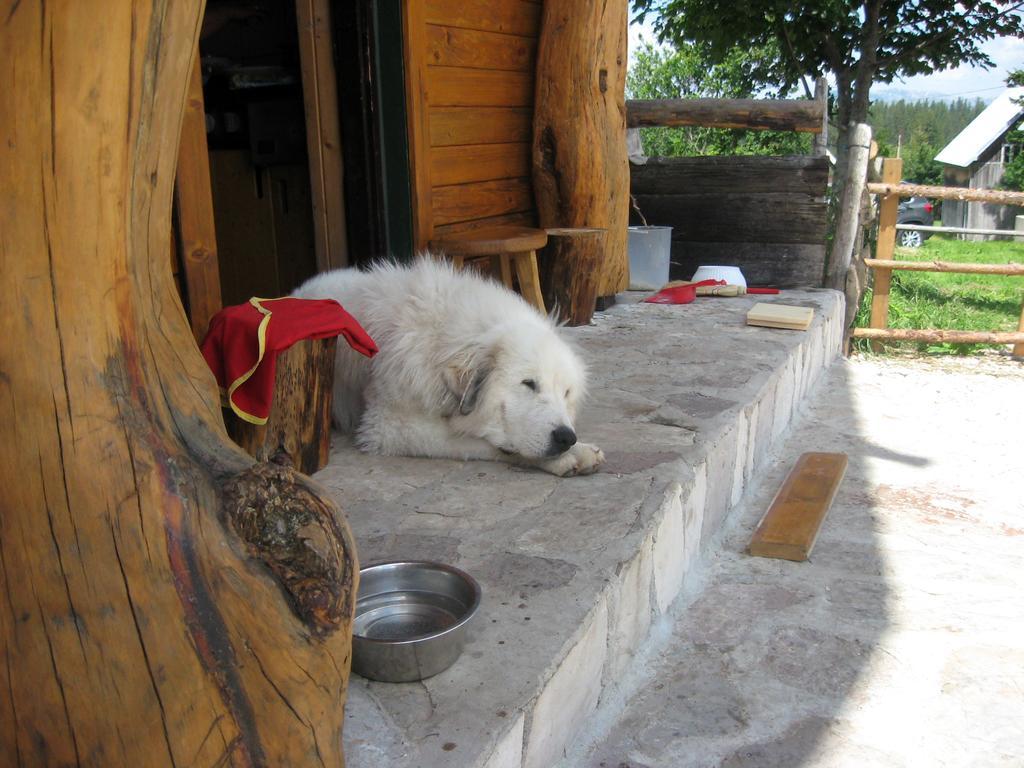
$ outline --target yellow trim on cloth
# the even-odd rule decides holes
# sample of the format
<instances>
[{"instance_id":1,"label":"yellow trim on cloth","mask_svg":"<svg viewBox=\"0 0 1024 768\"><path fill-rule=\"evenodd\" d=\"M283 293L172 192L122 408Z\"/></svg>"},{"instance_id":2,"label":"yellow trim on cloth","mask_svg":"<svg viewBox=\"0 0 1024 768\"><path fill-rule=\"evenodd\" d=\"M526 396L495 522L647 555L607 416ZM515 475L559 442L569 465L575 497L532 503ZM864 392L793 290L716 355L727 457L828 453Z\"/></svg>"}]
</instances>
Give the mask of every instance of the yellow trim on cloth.
<instances>
[{"instance_id":1,"label":"yellow trim on cloth","mask_svg":"<svg viewBox=\"0 0 1024 768\"><path fill-rule=\"evenodd\" d=\"M227 404L238 417L249 423L256 425L266 425L268 417L259 417L244 411L235 404L232 399L233 393L250 378L263 360L266 349L266 330L272 315L271 311L262 306L261 302L273 300L251 297L248 302L253 306L263 315L258 328L258 356L254 365L245 373L231 383L224 395Z\"/></svg>"}]
</instances>

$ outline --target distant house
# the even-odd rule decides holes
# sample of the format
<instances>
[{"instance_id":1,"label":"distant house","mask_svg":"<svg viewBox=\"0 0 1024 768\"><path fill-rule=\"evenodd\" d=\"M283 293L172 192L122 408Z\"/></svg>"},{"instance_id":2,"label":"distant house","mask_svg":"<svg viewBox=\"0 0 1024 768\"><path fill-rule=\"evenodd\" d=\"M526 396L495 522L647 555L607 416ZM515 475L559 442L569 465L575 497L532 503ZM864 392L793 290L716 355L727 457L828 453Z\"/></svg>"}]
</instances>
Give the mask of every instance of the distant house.
<instances>
[{"instance_id":1,"label":"distant house","mask_svg":"<svg viewBox=\"0 0 1024 768\"><path fill-rule=\"evenodd\" d=\"M998 97L944 148L934 158L944 165L944 182L945 186L996 189L1003 175L1006 163L1021 149L1021 145L1006 143L1006 135L1024 119L1024 107L1016 101L1024 97L1024 88L1010 88ZM985 203L948 200L942 203L942 225L981 229L1013 229L1015 216L1023 212L1018 207ZM993 236L972 235L969 239L989 239Z\"/></svg>"}]
</instances>

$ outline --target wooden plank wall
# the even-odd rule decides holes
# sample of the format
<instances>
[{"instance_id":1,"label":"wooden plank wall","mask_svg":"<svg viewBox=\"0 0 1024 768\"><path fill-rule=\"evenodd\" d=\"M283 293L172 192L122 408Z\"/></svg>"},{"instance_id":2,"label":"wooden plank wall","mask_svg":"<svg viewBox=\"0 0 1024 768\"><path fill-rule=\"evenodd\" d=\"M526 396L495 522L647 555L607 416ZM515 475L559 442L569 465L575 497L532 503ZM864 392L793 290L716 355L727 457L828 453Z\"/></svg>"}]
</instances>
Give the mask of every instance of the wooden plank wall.
<instances>
[{"instance_id":1,"label":"wooden plank wall","mask_svg":"<svg viewBox=\"0 0 1024 768\"><path fill-rule=\"evenodd\" d=\"M828 207L824 200L829 168L825 157L739 157L650 158L645 165L631 165L631 192L649 225L672 226L671 278L688 280L699 265L739 265L750 286L821 287L823 278ZM630 225L642 223L633 210Z\"/></svg>"},{"instance_id":2,"label":"wooden plank wall","mask_svg":"<svg viewBox=\"0 0 1024 768\"><path fill-rule=\"evenodd\" d=\"M413 181L414 237L417 247L423 248L432 237L502 223L536 225L531 178L531 136L533 113L534 73L542 7L539 0L409 0L405 9L407 100Z\"/></svg>"}]
</instances>

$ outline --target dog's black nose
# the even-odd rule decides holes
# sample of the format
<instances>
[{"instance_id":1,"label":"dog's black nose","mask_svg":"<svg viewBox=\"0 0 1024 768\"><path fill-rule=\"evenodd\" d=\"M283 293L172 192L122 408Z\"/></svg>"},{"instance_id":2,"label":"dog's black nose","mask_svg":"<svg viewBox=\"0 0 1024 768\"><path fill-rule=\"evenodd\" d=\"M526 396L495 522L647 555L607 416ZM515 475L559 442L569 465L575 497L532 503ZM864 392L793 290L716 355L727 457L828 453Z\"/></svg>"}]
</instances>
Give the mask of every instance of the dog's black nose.
<instances>
[{"instance_id":1,"label":"dog's black nose","mask_svg":"<svg viewBox=\"0 0 1024 768\"><path fill-rule=\"evenodd\" d=\"M573 429L567 426L560 426L551 432L551 447L554 453L562 453L566 451L577 442L577 437Z\"/></svg>"}]
</instances>

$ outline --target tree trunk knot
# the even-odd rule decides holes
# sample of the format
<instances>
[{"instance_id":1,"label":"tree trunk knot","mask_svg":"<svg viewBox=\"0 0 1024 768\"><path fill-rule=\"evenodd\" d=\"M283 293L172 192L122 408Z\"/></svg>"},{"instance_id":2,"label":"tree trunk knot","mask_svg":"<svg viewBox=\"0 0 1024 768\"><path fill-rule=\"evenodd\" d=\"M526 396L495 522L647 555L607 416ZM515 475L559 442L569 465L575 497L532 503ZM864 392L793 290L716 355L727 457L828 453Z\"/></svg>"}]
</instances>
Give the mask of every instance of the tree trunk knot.
<instances>
[{"instance_id":1,"label":"tree trunk knot","mask_svg":"<svg viewBox=\"0 0 1024 768\"><path fill-rule=\"evenodd\" d=\"M222 507L236 533L245 541L250 555L262 561L278 578L298 617L318 636L328 635L337 629L346 617L352 597L354 555L346 550L346 539L337 520L338 510L331 502L316 494L305 477L290 467L268 462L255 464L226 483L223 490Z\"/></svg>"}]
</instances>

